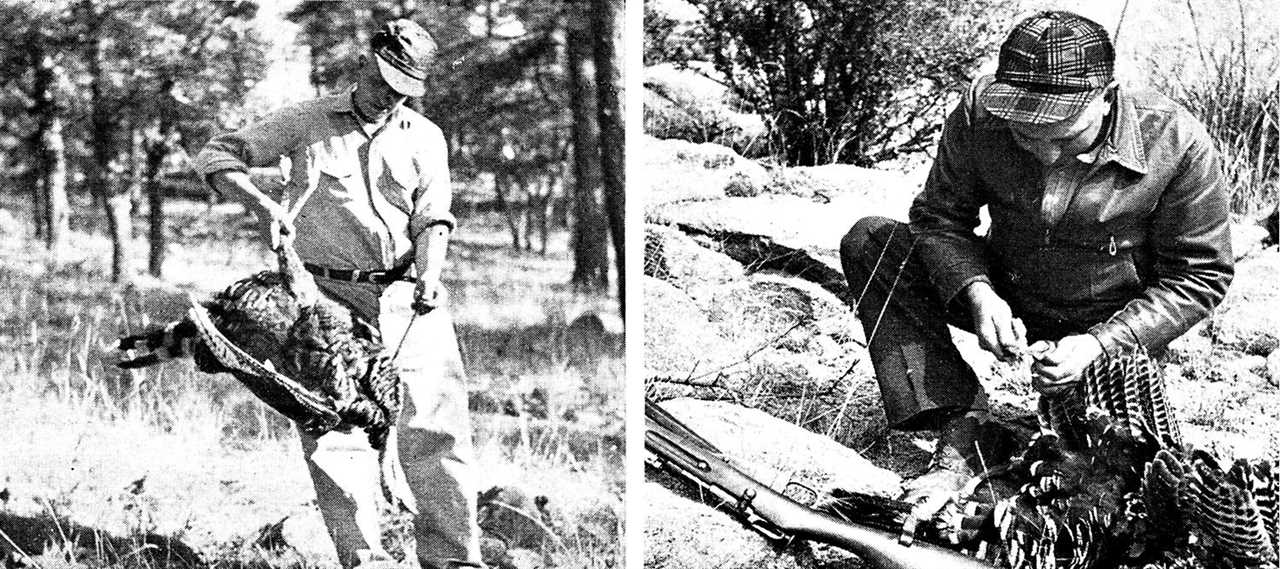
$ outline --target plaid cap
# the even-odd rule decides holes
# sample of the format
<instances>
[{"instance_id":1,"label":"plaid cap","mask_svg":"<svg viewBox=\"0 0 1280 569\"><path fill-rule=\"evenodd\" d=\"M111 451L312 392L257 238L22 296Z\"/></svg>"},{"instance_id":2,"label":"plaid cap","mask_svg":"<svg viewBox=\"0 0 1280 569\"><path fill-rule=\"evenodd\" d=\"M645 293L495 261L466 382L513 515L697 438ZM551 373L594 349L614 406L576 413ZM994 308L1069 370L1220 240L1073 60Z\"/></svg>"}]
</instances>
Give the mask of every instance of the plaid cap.
<instances>
[{"instance_id":1,"label":"plaid cap","mask_svg":"<svg viewBox=\"0 0 1280 569\"><path fill-rule=\"evenodd\" d=\"M1044 11L1027 18L1015 26L1001 47L995 81L981 93L982 104L989 112L1011 121L1033 124L1046 124L1058 122L1075 115L1102 89L1112 82L1115 56L1113 46L1105 29L1098 23L1069 12L1059 11Z\"/></svg>"},{"instance_id":2,"label":"plaid cap","mask_svg":"<svg viewBox=\"0 0 1280 569\"><path fill-rule=\"evenodd\" d=\"M437 47L436 43L429 33L417 24L409 20L401 19L385 23L381 29L371 37L371 48L382 77L396 92L409 96L422 96L425 92L425 81L428 64Z\"/></svg>"}]
</instances>

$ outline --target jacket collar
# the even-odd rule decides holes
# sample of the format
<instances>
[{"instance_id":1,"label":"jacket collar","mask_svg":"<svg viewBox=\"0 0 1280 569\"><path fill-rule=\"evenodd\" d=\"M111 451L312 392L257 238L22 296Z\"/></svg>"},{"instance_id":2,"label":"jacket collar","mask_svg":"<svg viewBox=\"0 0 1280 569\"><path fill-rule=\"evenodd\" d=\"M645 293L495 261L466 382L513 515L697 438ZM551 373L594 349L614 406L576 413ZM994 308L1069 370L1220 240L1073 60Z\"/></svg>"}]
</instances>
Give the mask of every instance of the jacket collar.
<instances>
[{"instance_id":1,"label":"jacket collar","mask_svg":"<svg viewBox=\"0 0 1280 569\"><path fill-rule=\"evenodd\" d=\"M1146 174L1148 170L1145 145L1139 128L1140 118L1134 102L1134 97L1123 88L1118 88L1116 98L1112 110L1112 119L1105 142L1092 154L1095 164L1102 164L1112 161L1138 174ZM981 107L981 103L975 99L975 125L983 129L1000 130L1008 130L1008 121L991 114ZM974 94L980 93L994 78L986 75L975 82Z\"/></svg>"},{"instance_id":2,"label":"jacket collar","mask_svg":"<svg viewBox=\"0 0 1280 569\"><path fill-rule=\"evenodd\" d=\"M1139 127L1140 119L1132 97L1122 88L1118 88L1115 102L1113 106L1113 120L1107 137L1098 155L1099 159L1103 161L1110 160L1138 174L1146 174L1148 170L1145 145Z\"/></svg>"}]
</instances>

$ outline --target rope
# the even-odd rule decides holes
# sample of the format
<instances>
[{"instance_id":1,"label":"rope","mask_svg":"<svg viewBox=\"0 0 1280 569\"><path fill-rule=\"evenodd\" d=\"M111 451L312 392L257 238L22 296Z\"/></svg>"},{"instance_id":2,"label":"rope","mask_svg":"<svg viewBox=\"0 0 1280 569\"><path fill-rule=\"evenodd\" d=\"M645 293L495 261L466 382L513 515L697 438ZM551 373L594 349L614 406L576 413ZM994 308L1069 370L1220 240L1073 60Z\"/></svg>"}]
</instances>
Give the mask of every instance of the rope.
<instances>
[{"instance_id":1,"label":"rope","mask_svg":"<svg viewBox=\"0 0 1280 569\"><path fill-rule=\"evenodd\" d=\"M418 316L417 310L413 310L410 320L406 326L405 330L398 343L395 352L393 353L391 361L393 362L397 361L399 355L412 327Z\"/></svg>"}]
</instances>

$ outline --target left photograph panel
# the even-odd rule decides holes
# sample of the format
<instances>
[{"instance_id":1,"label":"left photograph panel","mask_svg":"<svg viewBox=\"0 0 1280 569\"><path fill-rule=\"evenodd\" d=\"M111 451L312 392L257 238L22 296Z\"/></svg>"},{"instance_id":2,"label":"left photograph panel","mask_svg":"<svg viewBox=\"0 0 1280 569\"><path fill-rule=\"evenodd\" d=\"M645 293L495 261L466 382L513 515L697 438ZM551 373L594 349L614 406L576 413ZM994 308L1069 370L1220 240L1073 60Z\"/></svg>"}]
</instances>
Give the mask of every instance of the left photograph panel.
<instances>
[{"instance_id":1,"label":"left photograph panel","mask_svg":"<svg viewBox=\"0 0 1280 569\"><path fill-rule=\"evenodd\" d=\"M253 1L0 0L0 319L0 549L6 568L532 568L622 566L624 510L623 1L378 0L357 2Z\"/></svg>"}]
</instances>

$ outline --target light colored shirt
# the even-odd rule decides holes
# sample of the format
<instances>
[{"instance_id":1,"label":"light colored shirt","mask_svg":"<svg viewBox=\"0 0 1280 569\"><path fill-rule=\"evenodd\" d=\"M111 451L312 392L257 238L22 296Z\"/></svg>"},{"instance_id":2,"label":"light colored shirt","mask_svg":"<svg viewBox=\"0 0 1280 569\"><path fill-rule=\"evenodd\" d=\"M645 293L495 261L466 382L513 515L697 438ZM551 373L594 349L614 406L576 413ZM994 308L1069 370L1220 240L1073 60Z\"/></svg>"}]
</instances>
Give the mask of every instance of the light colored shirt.
<instances>
[{"instance_id":1,"label":"light colored shirt","mask_svg":"<svg viewBox=\"0 0 1280 569\"><path fill-rule=\"evenodd\" d=\"M279 196L271 196L293 207L308 190L312 190L294 223L297 233L295 244L302 260L335 269L377 270L410 263L418 236L436 223L453 227L455 220L449 211L452 197L447 148L441 129L424 117L401 105L370 135L354 112L350 90L283 108L242 130L213 137L195 159L196 169L205 177L220 171L272 166L287 158L289 177Z\"/></svg>"}]
</instances>

